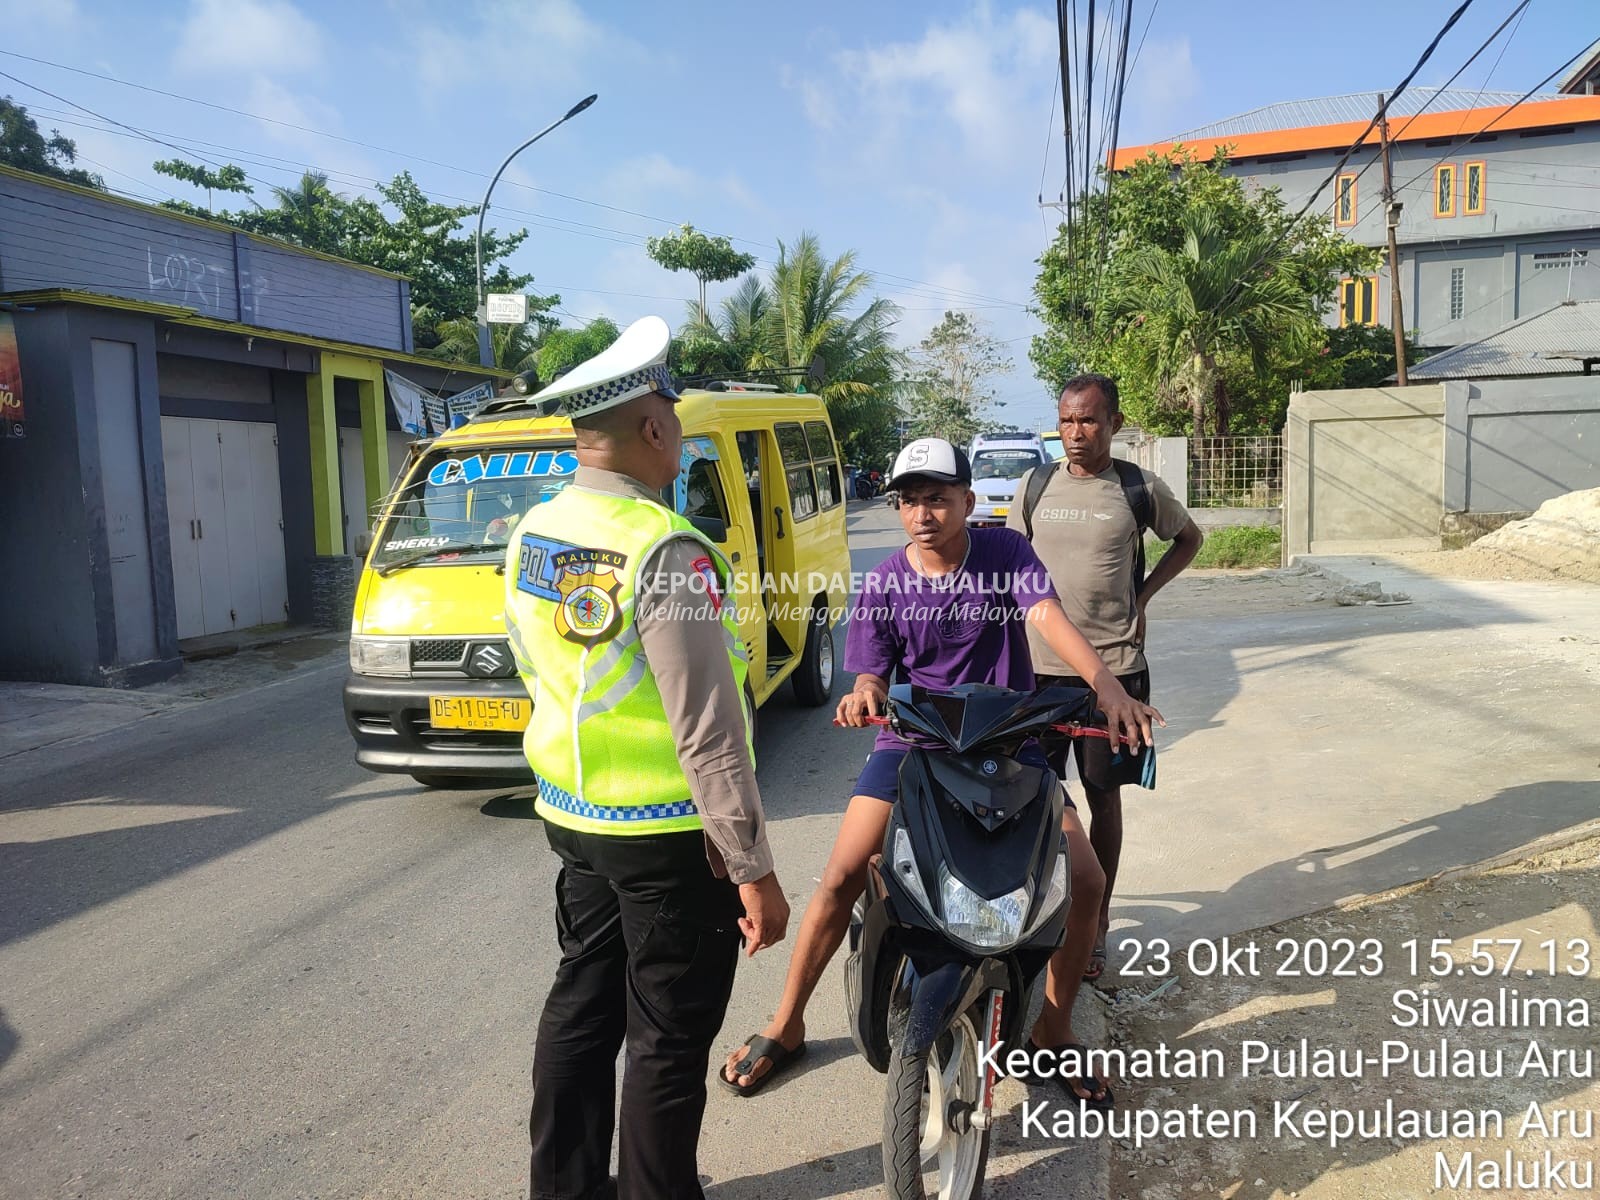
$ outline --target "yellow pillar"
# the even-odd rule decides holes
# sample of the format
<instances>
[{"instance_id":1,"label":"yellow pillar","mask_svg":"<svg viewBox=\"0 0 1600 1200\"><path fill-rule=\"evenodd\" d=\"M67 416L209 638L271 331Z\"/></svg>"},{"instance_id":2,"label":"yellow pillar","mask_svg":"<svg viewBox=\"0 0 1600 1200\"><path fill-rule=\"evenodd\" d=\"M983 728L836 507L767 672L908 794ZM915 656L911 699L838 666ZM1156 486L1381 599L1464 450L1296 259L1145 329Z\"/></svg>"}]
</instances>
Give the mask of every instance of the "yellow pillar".
<instances>
[{"instance_id":1,"label":"yellow pillar","mask_svg":"<svg viewBox=\"0 0 1600 1200\"><path fill-rule=\"evenodd\" d=\"M307 376L307 392L312 498L316 555L321 556L343 555L344 551L337 424L334 397L334 371L325 354L319 373Z\"/></svg>"},{"instance_id":2,"label":"yellow pillar","mask_svg":"<svg viewBox=\"0 0 1600 1200\"><path fill-rule=\"evenodd\" d=\"M375 506L387 493L391 480L385 414L384 392L380 374L378 379L367 378L357 381L361 416L365 493L364 510L369 528L375 518ZM374 367L381 371L381 365L374 363Z\"/></svg>"}]
</instances>

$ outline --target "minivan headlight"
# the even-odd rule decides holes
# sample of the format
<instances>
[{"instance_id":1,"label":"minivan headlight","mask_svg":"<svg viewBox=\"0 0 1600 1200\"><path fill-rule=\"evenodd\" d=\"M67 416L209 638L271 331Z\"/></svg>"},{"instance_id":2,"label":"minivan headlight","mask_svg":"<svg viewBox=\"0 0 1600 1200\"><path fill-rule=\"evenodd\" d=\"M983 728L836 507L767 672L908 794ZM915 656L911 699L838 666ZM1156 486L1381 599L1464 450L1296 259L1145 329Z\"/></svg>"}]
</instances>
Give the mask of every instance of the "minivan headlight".
<instances>
[{"instance_id":1,"label":"minivan headlight","mask_svg":"<svg viewBox=\"0 0 1600 1200\"><path fill-rule=\"evenodd\" d=\"M940 888L943 919L952 932L971 945L989 949L1000 949L1018 942L1021 938L1029 906L1028 890L1023 887L991 900L981 897L954 877L945 865L940 866Z\"/></svg>"},{"instance_id":2,"label":"minivan headlight","mask_svg":"<svg viewBox=\"0 0 1600 1200\"><path fill-rule=\"evenodd\" d=\"M377 637L362 635L352 635L349 645L350 667L353 673L366 676L409 677L411 673L411 639L407 637Z\"/></svg>"}]
</instances>

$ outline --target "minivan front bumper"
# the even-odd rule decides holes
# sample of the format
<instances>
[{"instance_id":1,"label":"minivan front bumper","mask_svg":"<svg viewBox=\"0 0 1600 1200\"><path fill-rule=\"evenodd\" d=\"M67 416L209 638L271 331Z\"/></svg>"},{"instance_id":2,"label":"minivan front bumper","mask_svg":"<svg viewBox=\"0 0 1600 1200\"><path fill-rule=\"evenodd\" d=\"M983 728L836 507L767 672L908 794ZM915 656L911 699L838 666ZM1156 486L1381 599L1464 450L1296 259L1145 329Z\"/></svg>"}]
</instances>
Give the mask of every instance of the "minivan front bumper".
<instances>
[{"instance_id":1,"label":"minivan front bumper","mask_svg":"<svg viewBox=\"0 0 1600 1200\"><path fill-rule=\"evenodd\" d=\"M383 678L351 674L344 685L344 706L347 726L356 743L356 762L374 772L455 775L529 782L535 778L523 755L521 731L435 728L429 720L431 695L527 699L527 691L520 679L447 679Z\"/></svg>"}]
</instances>

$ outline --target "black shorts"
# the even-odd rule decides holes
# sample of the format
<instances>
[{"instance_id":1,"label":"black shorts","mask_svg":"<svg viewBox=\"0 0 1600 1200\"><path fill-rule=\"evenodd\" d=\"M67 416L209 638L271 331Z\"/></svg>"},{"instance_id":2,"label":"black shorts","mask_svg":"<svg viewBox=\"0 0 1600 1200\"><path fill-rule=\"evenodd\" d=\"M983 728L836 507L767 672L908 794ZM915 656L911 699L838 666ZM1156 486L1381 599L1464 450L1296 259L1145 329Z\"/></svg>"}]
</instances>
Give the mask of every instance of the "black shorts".
<instances>
[{"instance_id":1,"label":"black shorts","mask_svg":"<svg viewBox=\"0 0 1600 1200\"><path fill-rule=\"evenodd\" d=\"M908 751L897 746L873 750L857 781L853 795L869 796L893 804L899 799L899 769ZM1037 743L1030 743L1023 747L1017 756L1017 761L1030 766L1043 767L1051 766ZM1074 807L1069 793L1066 802L1069 807ZM1061 773L1057 768L1056 773L1059 777Z\"/></svg>"},{"instance_id":2,"label":"black shorts","mask_svg":"<svg viewBox=\"0 0 1600 1200\"><path fill-rule=\"evenodd\" d=\"M1124 785L1140 785L1143 760L1138 756L1122 755L1120 761L1113 762L1114 753L1109 742L1101 738L1079 738L1074 740L1073 747L1079 778L1088 789L1106 793ZM1117 676L1124 688L1134 699L1148 703L1150 694L1149 671L1145 670ZM1056 676L1038 675L1036 686L1059 685L1080 688L1088 687L1084 680L1075 676ZM1065 750L1053 755L1052 767L1065 779Z\"/></svg>"}]
</instances>

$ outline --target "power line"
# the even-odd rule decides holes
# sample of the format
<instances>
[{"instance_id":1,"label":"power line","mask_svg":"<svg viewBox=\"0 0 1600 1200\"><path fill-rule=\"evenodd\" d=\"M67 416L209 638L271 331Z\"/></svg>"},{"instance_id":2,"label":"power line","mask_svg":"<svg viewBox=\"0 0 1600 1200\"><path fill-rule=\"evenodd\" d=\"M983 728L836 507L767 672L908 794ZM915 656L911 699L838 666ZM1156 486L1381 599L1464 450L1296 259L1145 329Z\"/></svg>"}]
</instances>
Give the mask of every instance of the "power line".
<instances>
[{"instance_id":1,"label":"power line","mask_svg":"<svg viewBox=\"0 0 1600 1200\"><path fill-rule=\"evenodd\" d=\"M1434 90L1429 99L1410 116L1400 130L1390 136L1390 143L1398 142L1413 122L1418 119L1483 52L1493 43L1511 22L1525 12L1531 0L1522 0L1517 6L1459 68L1444 83ZM1379 159L1375 158L1364 166L1356 176L1357 184ZM1481 96L1484 89L1480 87L1478 95ZM1508 37L1506 45L1511 41Z\"/></svg>"},{"instance_id":2,"label":"power line","mask_svg":"<svg viewBox=\"0 0 1600 1200\"><path fill-rule=\"evenodd\" d=\"M1437 160L1401 187L1409 187L1464 147L1471 144L1486 133L1513 111L1568 68L1589 51L1587 47L1573 55L1501 112L1463 142L1458 145L1453 145L1445 156Z\"/></svg>"}]
</instances>

